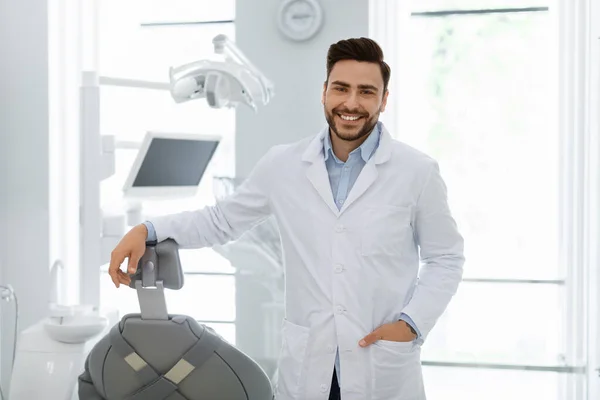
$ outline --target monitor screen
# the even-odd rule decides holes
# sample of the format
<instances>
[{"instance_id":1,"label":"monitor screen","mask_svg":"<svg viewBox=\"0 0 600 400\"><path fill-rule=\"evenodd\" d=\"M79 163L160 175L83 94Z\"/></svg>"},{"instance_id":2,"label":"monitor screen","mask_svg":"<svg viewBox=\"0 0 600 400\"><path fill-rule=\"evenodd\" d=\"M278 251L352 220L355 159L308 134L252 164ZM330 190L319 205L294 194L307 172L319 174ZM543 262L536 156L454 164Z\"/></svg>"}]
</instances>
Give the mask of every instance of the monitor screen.
<instances>
[{"instance_id":1,"label":"monitor screen","mask_svg":"<svg viewBox=\"0 0 600 400\"><path fill-rule=\"evenodd\" d=\"M198 186L219 142L214 141L205 141L178 139L153 138L133 182L132 187L192 186Z\"/></svg>"},{"instance_id":2,"label":"monitor screen","mask_svg":"<svg viewBox=\"0 0 600 400\"><path fill-rule=\"evenodd\" d=\"M184 134L166 134L148 133L142 144L123 189L126 197L159 198L164 197L168 198L191 195L195 193L220 142L220 137L211 136Z\"/></svg>"}]
</instances>

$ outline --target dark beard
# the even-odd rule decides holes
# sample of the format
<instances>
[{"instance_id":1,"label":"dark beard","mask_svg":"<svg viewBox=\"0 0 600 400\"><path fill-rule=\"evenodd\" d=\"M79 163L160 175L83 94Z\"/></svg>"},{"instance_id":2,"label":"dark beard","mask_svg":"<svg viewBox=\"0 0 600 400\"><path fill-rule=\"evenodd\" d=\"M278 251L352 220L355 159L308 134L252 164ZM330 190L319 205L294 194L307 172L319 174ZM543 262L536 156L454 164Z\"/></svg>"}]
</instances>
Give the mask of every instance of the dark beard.
<instances>
[{"instance_id":1,"label":"dark beard","mask_svg":"<svg viewBox=\"0 0 600 400\"><path fill-rule=\"evenodd\" d=\"M340 133L337 127L334 119L337 112L331 112L325 111L326 120L329 126L331 131L340 139L346 141L355 141L362 138L367 136L373 130L377 123L379 113L370 117L364 122L363 126L356 134L348 135L344 135Z\"/></svg>"}]
</instances>

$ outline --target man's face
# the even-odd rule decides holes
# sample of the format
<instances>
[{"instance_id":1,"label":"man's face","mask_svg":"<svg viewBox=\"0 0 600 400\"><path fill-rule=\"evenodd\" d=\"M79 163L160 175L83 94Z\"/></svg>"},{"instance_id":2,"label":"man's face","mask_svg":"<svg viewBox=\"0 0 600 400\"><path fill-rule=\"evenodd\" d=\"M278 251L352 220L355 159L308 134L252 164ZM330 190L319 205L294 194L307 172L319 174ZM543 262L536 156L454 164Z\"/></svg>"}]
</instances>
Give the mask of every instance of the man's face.
<instances>
[{"instance_id":1,"label":"man's face","mask_svg":"<svg viewBox=\"0 0 600 400\"><path fill-rule=\"evenodd\" d=\"M326 119L332 132L340 139L348 141L355 141L366 137L376 125L380 113L385 110L388 92L383 93L383 79L379 65L375 63L363 62L352 60L344 60L336 63L332 69L328 81L324 85L322 97Z\"/></svg>"}]
</instances>

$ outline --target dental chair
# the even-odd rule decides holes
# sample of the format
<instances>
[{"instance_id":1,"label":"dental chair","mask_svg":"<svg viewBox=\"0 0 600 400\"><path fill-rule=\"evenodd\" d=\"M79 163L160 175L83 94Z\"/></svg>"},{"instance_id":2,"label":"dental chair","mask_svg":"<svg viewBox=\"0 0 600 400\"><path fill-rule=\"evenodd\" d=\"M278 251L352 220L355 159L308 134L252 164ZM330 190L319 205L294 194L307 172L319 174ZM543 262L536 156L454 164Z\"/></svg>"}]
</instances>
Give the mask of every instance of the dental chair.
<instances>
[{"instance_id":1,"label":"dental chair","mask_svg":"<svg viewBox=\"0 0 600 400\"><path fill-rule=\"evenodd\" d=\"M197 322L189 316L168 314L163 289L180 290L183 285L183 275L176 242L170 239L153 246L148 246L129 285L137 291L141 313L125 315L93 348L86 358L85 369L78 379L79 400L213 400L272 400L274 396L270 380L258 364L226 341L210 328Z\"/></svg>"}]
</instances>

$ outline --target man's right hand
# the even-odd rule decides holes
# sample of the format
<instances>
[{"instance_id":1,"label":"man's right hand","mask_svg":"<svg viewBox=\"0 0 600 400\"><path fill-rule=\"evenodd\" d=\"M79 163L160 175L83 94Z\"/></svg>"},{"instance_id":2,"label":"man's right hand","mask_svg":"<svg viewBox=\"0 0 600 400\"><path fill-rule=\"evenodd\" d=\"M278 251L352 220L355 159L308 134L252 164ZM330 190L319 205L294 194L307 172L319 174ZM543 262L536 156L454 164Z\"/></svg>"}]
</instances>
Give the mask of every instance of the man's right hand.
<instances>
[{"instance_id":1,"label":"man's right hand","mask_svg":"<svg viewBox=\"0 0 600 400\"><path fill-rule=\"evenodd\" d=\"M113 282L118 289L121 284L129 285L131 281L130 275L132 275L136 272L138 263L141 258L144 254L146 249L146 242L148 234L147 228L143 223L132 228L120 241L111 254L110 264L108 272ZM124 261L128 257L128 269L126 273L121 270L121 265Z\"/></svg>"}]
</instances>

